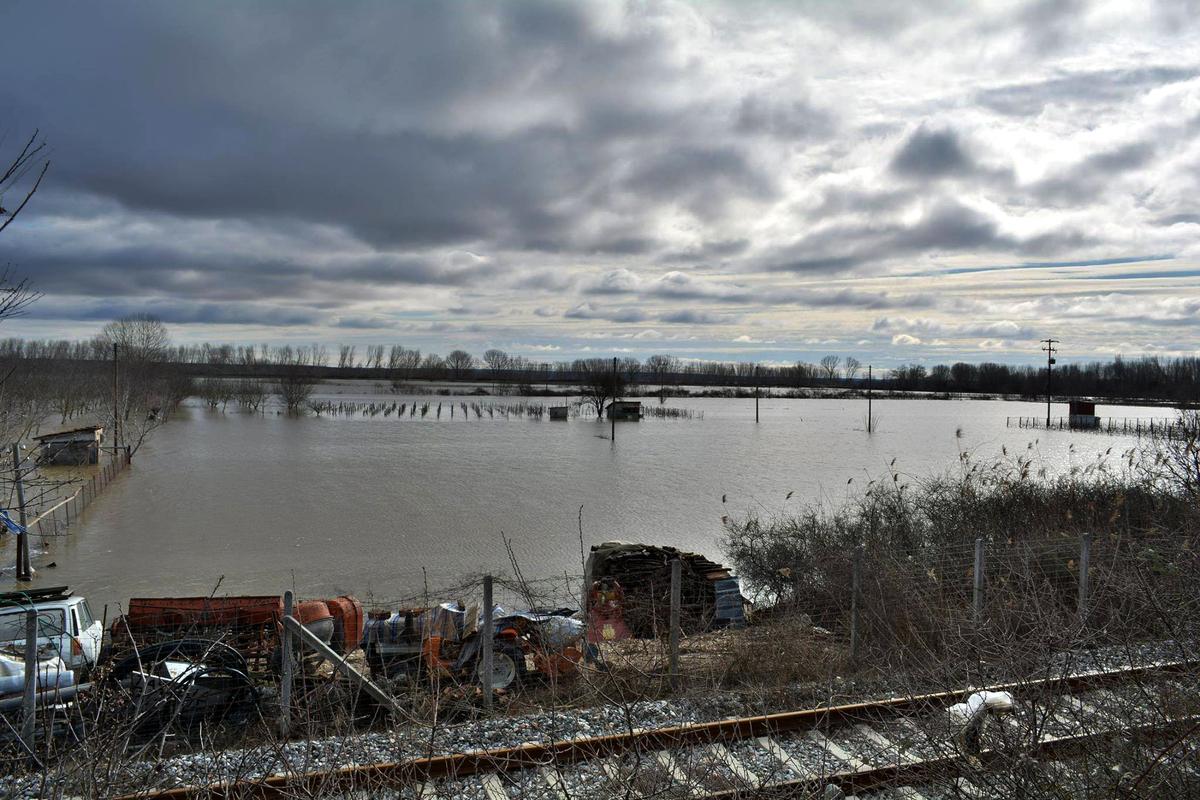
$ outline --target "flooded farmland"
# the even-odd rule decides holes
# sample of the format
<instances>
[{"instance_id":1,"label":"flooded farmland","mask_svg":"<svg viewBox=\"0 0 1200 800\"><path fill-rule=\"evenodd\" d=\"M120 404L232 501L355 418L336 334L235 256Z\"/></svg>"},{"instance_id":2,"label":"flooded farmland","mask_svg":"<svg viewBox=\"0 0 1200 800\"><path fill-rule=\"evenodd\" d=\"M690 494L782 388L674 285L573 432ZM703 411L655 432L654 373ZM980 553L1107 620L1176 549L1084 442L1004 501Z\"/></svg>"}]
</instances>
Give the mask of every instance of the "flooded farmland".
<instances>
[{"instance_id":1,"label":"flooded farmland","mask_svg":"<svg viewBox=\"0 0 1200 800\"><path fill-rule=\"evenodd\" d=\"M957 468L960 451L986 463L1014 453L1032 455L1052 471L1087 466L1111 446L1110 461L1137 441L1131 436L1006 428L1006 417L1045 415L1045 404L994 401L878 400L876 432L865 432L865 401L834 399L762 399L757 426L753 399L675 399L667 405L696 412L691 418L653 418L617 424L613 443L609 423L581 417L552 422L547 415L450 413L448 405L481 398L411 397L377 393L369 386L325 388L332 404L444 403L442 415L364 413L291 416L185 406L160 430L66 536L48 540L33 565L58 564L39 573L37 585L68 584L103 605L142 595L211 593L219 579L221 593L277 593L292 586L308 597L352 591L363 597L388 598L411 595L423 585L446 586L467 573L511 570L502 535L509 539L526 578L581 573L580 508L584 546L610 539L650 541L720 556L721 517L752 511L768 517L816 500L834 504L863 491L873 477L911 479ZM1169 410L1104 406L1099 413L1115 417L1170 417ZM482 398L494 404L554 403L543 398Z\"/></svg>"}]
</instances>

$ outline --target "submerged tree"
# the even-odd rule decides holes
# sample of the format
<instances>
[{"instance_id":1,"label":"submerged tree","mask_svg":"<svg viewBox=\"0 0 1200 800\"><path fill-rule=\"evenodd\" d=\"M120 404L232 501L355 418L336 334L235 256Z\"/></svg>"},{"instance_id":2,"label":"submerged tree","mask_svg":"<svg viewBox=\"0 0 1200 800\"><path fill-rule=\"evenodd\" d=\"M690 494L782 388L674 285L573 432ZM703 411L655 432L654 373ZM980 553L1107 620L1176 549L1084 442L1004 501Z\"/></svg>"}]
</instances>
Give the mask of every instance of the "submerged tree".
<instances>
[{"instance_id":1,"label":"submerged tree","mask_svg":"<svg viewBox=\"0 0 1200 800\"><path fill-rule=\"evenodd\" d=\"M581 393L584 400L595 408L598 418L602 418L604 409L606 405L617 400L625 393L626 387L625 378L609 359L599 358L581 359L574 362L575 370L579 376Z\"/></svg>"}]
</instances>

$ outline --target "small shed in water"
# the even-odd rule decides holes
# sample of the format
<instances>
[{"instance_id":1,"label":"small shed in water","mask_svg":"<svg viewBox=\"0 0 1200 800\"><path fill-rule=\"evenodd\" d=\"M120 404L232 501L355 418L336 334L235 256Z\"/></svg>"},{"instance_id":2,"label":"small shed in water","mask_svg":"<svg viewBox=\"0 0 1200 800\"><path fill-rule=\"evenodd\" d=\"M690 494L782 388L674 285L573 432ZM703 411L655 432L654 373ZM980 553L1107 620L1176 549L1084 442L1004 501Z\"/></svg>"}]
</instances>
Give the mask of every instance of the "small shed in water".
<instances>
[{"instance_id":1,"label":"small shed in water","mask_svg":"<svg viewBox=\"0 0 1200 800\"><path fill-rule=\"evenodd\" d=\"M1069 428L1098 428L1101 420L1095 415L1095 402L1072 400L1069 405Z\"/></svg>"},{"instance_id":2,"label":"small shed in water","mask_svg":"<svg viewBox=\"0 0 1200 800\"><path fill-rule=\"evenodd\" d=\"M640 401L614 401L607 407L607 416L611 419L630 419L637 420L642 417L642 409Z\"/></svg>"},{"instance_id":3,"label":"small shed in water","mask_svg":"<svg viewBox=\"0 0 1200 800\"><path fill-rule=\"evenodd\" d=\"M551 420L567 420L569 413L569 406L553 406L549 407L549 416Z\"/></svg>"},{"instance_id":4,"label":"small shed in water","mask_svg":"<svg viewBox=\"0 0 1200 800\"><path fill-rule=\"evenodd\" d=\"M95 425L34 437L40 447L39 458L43 463L62 466L75 466L99 463L100 444L103 440L103 426Z\"/></svg>"}]
</instances>

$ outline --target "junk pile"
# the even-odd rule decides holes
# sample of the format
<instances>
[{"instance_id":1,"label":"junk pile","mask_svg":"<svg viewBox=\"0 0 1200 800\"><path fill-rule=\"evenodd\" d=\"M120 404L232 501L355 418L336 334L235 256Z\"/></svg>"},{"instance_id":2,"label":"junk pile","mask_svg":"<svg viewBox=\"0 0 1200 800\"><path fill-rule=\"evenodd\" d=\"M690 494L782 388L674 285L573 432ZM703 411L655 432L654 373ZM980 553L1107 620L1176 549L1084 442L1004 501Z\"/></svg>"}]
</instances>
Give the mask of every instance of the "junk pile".
<instances>
[{"instance_id":1,"label":"junk pile","mask_svg":"<svg viewBox=\"0 0 1200 800\"><path fill-rule=\"evenodd\" d=\"M121 649L154 645L180 637L219 639L235 648L247 661L250 667L276 667L284 608L284 600L280 595L258 596L134 598L130 600L127 613L113 622L110 630L112 646ZM358 600L348 595L330 599L296 603L293 612L303 625L341 656L359 648L363 632L364 612Z\"/></svg>"},{"instance_id":2,"label":"junk pile","mask_svg":"<svg viewBox=\"0 0 1200 800\"><path fill-rule=\"evenodd\" d=\"M668 632L670 612L671 563L678 558L682 564L681 601L681 628L686 633L697 633L711 628L744 625L747 600L741 595L739 581L724 566L698 554L684 552L672 547L626 543L613 541L592 546L584 571L591 583L589 598L589 640L594 642L609 641L628 637L655 638Z\"/></svg>"},{"instance_id":3,"label":"junk pile","mask_svg":"<svg viewBox=\"0 0 1200 800\"><path fill-rule=\"evenodd\" d=\"M477 672L484 621L480 604L445 603L431 608L403 609L397 613L373 612L367 621L363 644L372 675L412 684L440 675L471 681ZM510 613L495 605L493 612L494 643L491 683L493 689L508 690L535 674L558 676L574 671L582 655L583 622L572 617L573 609L557 609L548 613L528 612Z\"/></svg>"},{"instance_id":4,"label":"junk pile","mask_svg":"<svg viewBox=\"0 0 1200 800\"><path fill-rule=\"evenodd\" d=\"M141 743L168 732L191 739L218 724L228 729L242 729L257 716L263 694L254 684L248 673L247 660L234 647L220 642L200 639L179 639L148 646L115 661L106 675L102 688L112 693L107 707L115 722L130 733L130 743Z\"/></svg>"}]
</instances>

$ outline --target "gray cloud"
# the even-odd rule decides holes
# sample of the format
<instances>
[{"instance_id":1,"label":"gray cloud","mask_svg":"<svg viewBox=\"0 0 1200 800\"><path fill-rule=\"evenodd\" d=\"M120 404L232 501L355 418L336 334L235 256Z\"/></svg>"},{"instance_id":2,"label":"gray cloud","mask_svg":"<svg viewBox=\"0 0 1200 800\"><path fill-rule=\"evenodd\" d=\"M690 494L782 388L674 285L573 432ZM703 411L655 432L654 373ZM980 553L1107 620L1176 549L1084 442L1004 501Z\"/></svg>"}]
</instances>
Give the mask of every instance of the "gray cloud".
<instances>
[{"instance_id":1,"label":"gray cloud","mask_svg":"<svg viewBox=\"0 0 1200 800\"><path fill-rule=\"evenodd\" d=\"M1199 118L1195 113L1200 61L1187 20L1169 1L1126 9L1047 1L992 8L934 0L897 4L621 3L547 0L357 4L71 4L50 0L6 7L7 57L22 77L0 84L0 108L16 134L40 125L54 149L54 165L36 199L0 240L0 261L13 264L46 294L38 319L93 322L119 310L156 310L179 325L260 325L327 333L402 327L419 317L426 348L533 339L520 326L536 326L539 343L582 327L602 338L615 324L746 325L722 333L719 346L747 345L767 326L778 342L856 341L875 315L969 306L978 294L1019 300L1052 282L1092 280L1085 267L1151 253L1178 255L1179 275L1194 271ZM1190 306L1120 310L1087 317L1089 337L1110 327L1191 322ZM1106 285L1133 294L1194 296L1195 287L1165 274L1129 290L1119 282L1154 273L1134 262ZM980 271L983 264L1064 264L1058 273ZM1025 333L983 323L959 333L1009 341ZM956 42L952 69L948 65L938 41ZM891 335L935 338L939 333L904 329Z\"/></svg>"},{"instance_id":2,"label":"gray cloud","mask_svg":"<svg viewBox=\"0 0 1200 800\"><path fill-rule=\"evenodd\" d=\"M1195 67L1147 66L1130 69L1108 69L1089 71L1070 71L1048 79L1017 83L981 90L975 94L975 100L991 110L1004 115L1021 117L1036 116L1052 105L1071 107L1119 104L1138 95L1162 86L1189 80L1200 74Z\"/></svg>"},{"instance_id":3,"label":"gray cloud","mask_svg":"<svg viewBox=\"0 0 1200 800\"><path fill-rule=\"evenodd\" d=\"M913 132L893 157L890 166L893 171L903 176L925 179L943 177L973 171L974 164L961 147L958 135L952 130L930 130L922 126Z\"/></svg>"}]
</instances>

